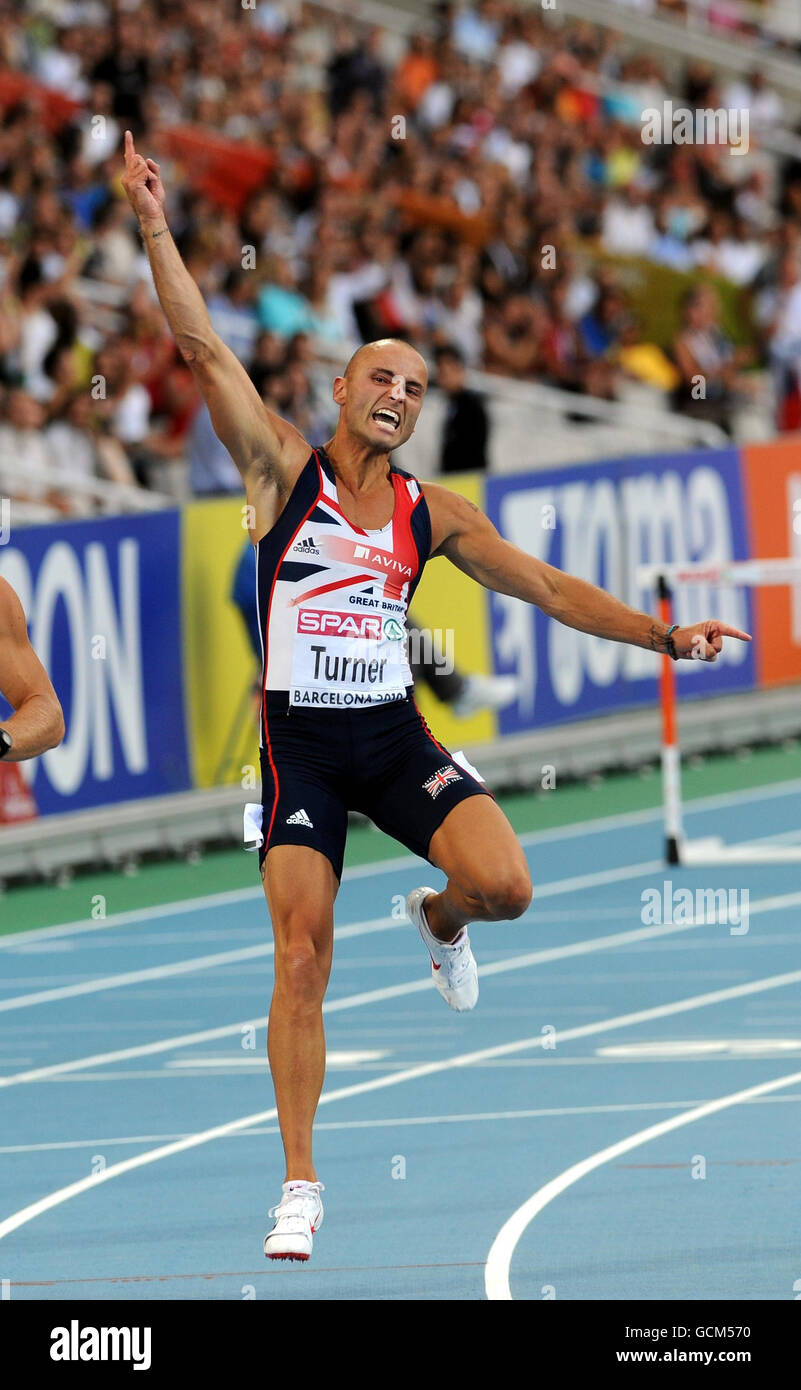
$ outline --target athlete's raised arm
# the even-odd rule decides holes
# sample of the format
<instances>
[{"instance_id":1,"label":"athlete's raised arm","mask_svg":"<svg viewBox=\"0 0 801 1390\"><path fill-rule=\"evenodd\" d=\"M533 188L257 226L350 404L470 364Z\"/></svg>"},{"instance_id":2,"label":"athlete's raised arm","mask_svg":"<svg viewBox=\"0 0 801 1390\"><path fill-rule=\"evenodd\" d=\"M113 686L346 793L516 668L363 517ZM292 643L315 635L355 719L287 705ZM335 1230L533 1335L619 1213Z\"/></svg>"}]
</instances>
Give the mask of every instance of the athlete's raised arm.
<instances>
[{"instance_id":1,"label":"athlete's raised arm","mask_svg":"<svg viewBox=\"0 0 801 1390\"><path fill-rule=\"evenodd\" d=\"M26 619L21 605L10 584L0 578L0 691L16 712L0 725L0 733L5 733L5 738L0 737L0 757L17 762L34 757L57 745L64 736L64 721L60 704L49 678L28 640Z\"/></svg>"},{"instance_id":2,"label":"athlete's raised arm","mask_svg":"<svg viewBox=\"0 0 801 1390\"><path fill-rule=\"evenodd\" d=\"M750 635L714 619L675 629L668 639L669 627L645 613L632 609L609 593L581 579L557 569L506 541L488 518L475 505L442 485L426 483L424 489L432 521L432 555L445 555L452 563L486 588L530 602L561 623L590 634L665 653L672 642L676 656L714 662L722 648L724 635L750 642Z\"/></svg>"},{"instance_id":3,"label":"athlete's raised arm","mask_svg":"<svg viewBox=\"0 0 801 1390\"><path fill-rule=\"evenodd\" d=\"M186 268L170 232L165 215L165 192L158 164L136 152L131 132L126 130L123 187L138 218L159 299L182 356L191 369L208 406L215 431L235 461L249 490L263 481L276 483L281 491L309 457L310 448L297 429L265 406L241 363L214 330L200 290Z\"/></svg>"}]
</instances>

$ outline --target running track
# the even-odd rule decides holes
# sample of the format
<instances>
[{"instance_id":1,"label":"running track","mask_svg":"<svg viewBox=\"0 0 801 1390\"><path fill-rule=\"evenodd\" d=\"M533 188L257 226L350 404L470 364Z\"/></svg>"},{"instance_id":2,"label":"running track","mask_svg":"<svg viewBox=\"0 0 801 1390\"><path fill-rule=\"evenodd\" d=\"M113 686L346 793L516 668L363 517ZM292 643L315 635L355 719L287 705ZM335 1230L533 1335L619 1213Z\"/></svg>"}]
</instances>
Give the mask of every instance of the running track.
<instances>
[{"instance_id":1,"label":"running track","mask_svg":"<svg viewBox=\"0 0 801 1390\"><path fill-rule=\"evenodd\" d=\"M0 1277L3 1296L13 1299L705 1299L792 1299L801 1277L797 1247L801 1073L801 971L797 948L801 890L797 865L665 871L658 815L646 811L523 838L537 888L530 912L517 923L473 928L482 997L473 1015L452 1015L432 987L417 933L396 913L399 895L440 875L407 856L347 873L338 900L335 960L326 1021L330 1063L318 1122L317 1163L326 1191L326 1217L309 1266L267 1266L260 1251L269 1206L280 1197L282 1158L265 1058L265 1014L272 976L270 935L260 888L0 939ZM801 839L798 782L693 802L686 817L691 834ZM667 880L680 887L749 890L751 915L745 934L715 920L643 926L641 893Z\"/></svg>"}]
</instances>

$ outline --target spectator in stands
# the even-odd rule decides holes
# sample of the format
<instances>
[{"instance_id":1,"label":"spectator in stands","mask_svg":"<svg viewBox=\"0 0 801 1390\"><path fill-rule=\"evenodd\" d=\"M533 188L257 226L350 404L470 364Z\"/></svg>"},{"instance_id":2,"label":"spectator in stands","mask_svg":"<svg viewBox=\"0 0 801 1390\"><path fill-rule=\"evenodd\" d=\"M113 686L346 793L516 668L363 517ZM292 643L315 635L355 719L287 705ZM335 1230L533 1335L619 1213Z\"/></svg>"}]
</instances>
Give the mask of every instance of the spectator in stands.
<instances>
[{"instance_id":1,"label":"spectator in stands","mask_svg":"<svg viewBox=\"0 0 801 1390\"><path fill-rule=\"evenodd\" d=\"M118 195L116 151L124 126L134 124L155 158L175 160L170 175L178 239L218 318L230 315L236 352L247 362L252 297L264 339L249 363L260 389L315 420L314 373L287 360L286 346L297 332L348 346L380 331L408 336L425 352L455 342L469 365L605 396L614 392L614 368L626 349L643 349L621 311L636 307L636 288L613 313L583 266L567 269L576 246L591 267L598 249L683 269L703 263L739 286L772 290L783 251L797 249L801 196L786 161L758 145L739 160L717 145L643 144L640 111L670 95L693 109L718 104L749 109L753 134L776 130L785 119L782 100L760 74L721 85L711 64L663 64L603 28L500 0L438 5L431 30L408 39L300 5L216 6L173 0L157 6L157 33L149 9L91 0L105 24L84 23L85 9L17 0L0 30L3 61L78 97L78 110L62 118L24 94L0 111L0 271L6 270L0 306L0 380L23 384L60 419L77 372L84 381L91 352L116 354L120 336L131 344L130 380L102 403L108 428L144 481L152 474L153 447L179 448L184 405L179 376L171 377L174 352L151 292L134 224ZM219 137L245 140L267 151L273 165L240 207L236 182L214 167L214 150L188 155L173 127L194 125ZM790 282L782 271L781 303L764 314L760 346L783 381L796 378L785 346L794 315ZM60 342L52 305L67 299L78 309L73 349ZM663 363L639 354L639 366L664 378ZM544 246L557 248L558 267L543 267ZM254 269L242 272L242 247L255 251ZM392 130L397 113L404 115L404 132ZM678 392L680 408L699 409Z\"/></svg>"},{"instance_id":2,"label":"spectator in stands","mask_svg":"<svg viewBox=\"0 0 801 1390\"><path fill-rule=\"evenodd\" d=\"M110 430L123 447L135 476L144 486L148 485L148 467L147 442L151 423L152 403L148 391L136 376L134 368L135 346L126 339L119 337L107 340L95 361L93 372L100 411Z\"/></svg>"},{"instance_id":3,"label":"spectator in stands","mask_svg":"<svg viewBox=\"0 0 801 1390\"><path fill-rule=\"evenodd\" d=\"M209 297L207 304L212 324L216 332L246 367L250 365L259 328L259 322L255 307L256 287L256 278L252 270L235 268L228 271L221 291Z\"/></svg>"},{"instance_id":4,"label":"spectator in stands","mask_svg":"<svg viewBox=\"0 0 801 1390\"><path fill-rule=\"evenodd\" d=\"M592 358L605 356L619 347L622 335L629 319L625 295L616 285L610 285L602 289L595 304L579 321L579 329L584 348L588 356Z\"/></svg>"},{"instance_id":5,"label":"spectator in stands","mask_svg":"<svg viewBox=\"0 0 801 1390\"><path fill-rule=\"evenodd\" d=\"M480 0L474 5L460 6L452 21L451 35L454 46L462 56L473 62L489 63L494 57L501 37L501 12L496 0Z\"/></svg>"},{"instance_id":6,"label":"spectator in stands","mask_svg":"<svg viewBox=\"0 0 801 1390\"><path fill-rule=\"evenodd\" d=\"M552 325L546 308L540 300L521 295L508 296L498 309L490 308L485 311L485 365L488 370L521 377L532 376L544 366L544 341Z\"/></svg>"},{"instance_id":7,"label":"spectator in stands","mask_svg":"<svg viewBox=\"0 0 801 1390\"><path fill-rule=\"evenodd\" d=\"M648 258L677 270L685 272L691 270L697 257L688 243L686 221L682 215L682 210L669 194L665 194L658 204L655 215L655 229L648 248Z\"/></svg>"},{"instance_id":8,"label":"spectator in stands","mask_svg":"<svg viewBox=\"0 0 801 1390\"><path fill-rule=\"evenodd\" d=\"M102 478L122 485L136 486L136 481L123 447L113 435L103 431L89 391L81 388L74 391L45 430L45 438L51 467L63 476L62 502L72 515L88 515L96 508L87 494L73 488L74 479Z\"/></svg>"},{"instance_id":9,"label":"spectator in stands","mask_svg":"<svg viewBox=\"0 0 801 1390\"><path fill-rule=\"evenodd\" d=\"M408 50L395 72L394 87L399 107L405 111L415 112L429 87L437 80L439 69L432 42L426 35L415 34L411 37Z\"/></svg>"},{"instance_id":10,"label":"spectator in stands","mask_svg":"<svg viewBox=\"0 0 801 1390\"><path fill-rule=\"evenodd\" d=\"M457 271L441 295L442 306L437 318L435 333L436 341L443 343L457 343L466 363L470 366L478 366L481 360L482 348L482 332L484 311L481 296L472 285L467 274Z\"/></svg>"},{"instance_id":11,"label":"spectator in stands","mask_svg":"<svg viewBox=\"0 0 801 1390\"><path fill-rule=\"evenodd\" d=\"M194 417L187 437L187 452L190 493L196 497L213 497L234 494L243 495L240 474L230 455L215 433L206 404L201 404Z\"/></svg>"},{"instance_id":12,"label":"spectator in stands","mask_svg":"<svg viewBox=\"0 0 801 1390\"><path fill-rule=\"evenodd\" d=\"M615 372L613 364L600 356L593 357L587 349L585 337L569 313L569 283L562 277L550 290L550 320L543 344L543 354L545 373L550 382L564 390L611 399L615 397ZM611 321L616 311L615 302L610 292L606 297L612 308L608 316L609 322L595 324L596 347L602 342L612 343Z\"/></svg>"},{"instance_id":13,"label":"spectator in stands","mask_svg":"<svg viewBox=\"0 0 801 1390\"><path fill-rule=\"evenodd\" d=\"M356 92L368 92L374 111L380 110L386 79L386 73L379 55L381 38L380 31L372 30L364 42L347 24L343 23L338 26L335 39L336 51L328 66L328 98L331 112L335 116L347 110Z\"/></svg>"},{"instance_id":14,"label":"spectator in stands","mask_svg":"<svg viewBox=\"0 0 801 1390\"><path fill-rule=\"evenodd\" d=\"M92 221L92 250L83 268L83 273L96 280L130 289L137 275L142 272L141 248L132 232L125 205L119 198L109 196L104 192L103 199L94 211Z\"/></svg>"},{"instance_id":15,"label":"spectator in stands","mask_svg":"<svg viewBox=\"0 0 801 1390\"><path fill-rule=\"evenodd\" d=\"M648 196L645 188L630 182L621 194L608 200L603 211L601 238L605 251L620 255L646 256L654 238L654 217L648 202Z\"/></svg>"},{"instance_id":16,"label":"spectator in stands","mask_svg":"<svg viewBox=\"0 0 801 1390\"><path fill-rule=\"evenodd\" d=\"M289 261L285 257L275 256L270 259L267 271L267 279L259 294L257 306L258 323L263 331L274 333L283 338L290 338L293 334L310 330L313 317L310 304L297 287L297 279Z\"/></svg>"},{"instance_id":17,"label":"spectator in stands","mask_svg":"<svg viewBox=\"0 0 801 1390\"><path fill-rule=\"evenodd\" d=\"M51 460L43 428L45 420L44 408L31 394L20 388L14 388L8 392L0 417L0 495L23 501L44 502L60 505L50 472Z\"/></svg>"},{"instance_id":18,"label":"spectator in stands","mask_svg":"<svg viewBox=\"0 0 801 1390\"><path fill-rule=\"evenodd\" d=\"M612 352L613 359L625 376L666 393L674 391L679 385L680 379L679 372L668 356L658 344L645 340L640 322L631 314L624 323L620 332L619 344Z\"/></svg>"},{"instance_id":19,"label":"spectator in stands","mask_svg":"<svg viewBox=\"0 0 801 1390\"><path fill-rule=\"evenodd\" d=\"M770 348L770 358L774 377L778 428L785 430L798 430L801 426L801 271L796 251L784 253L780 264L778 285L771 304L766 327Z\"/></svg>"},{"instance_id":20,"label":"spectator in stands","mask_svg":"<svg viewBox=\"0 0 801 1390\"><path fill-rule=\"evenodd\" d=\"M122 8L113 10L113 22L108 32L104 55L95 64L90 74L91 83L106 83L114 93L114 115L119 118L122 125L138 129L142 125L143 101L149 85L151 70L151 59L147 50L150 37L135 12Z\"/></svg>"},{"instance_id":21,"label":"spectator in stands","mask_svg":"<svg viewBox=\"0 0 801 1390\"><path fill-rule=\"evenodd\" d=\"M682 325L673 345L673 357L680 375L680 382L673 396L674 408L694 418L714 422L728 434L732 434L732 418L735 407L749 390L741 371L750 358L749 350L736 348L720 326L720 306L717 296L709 285L700 285L688 291L682 304Z\"/></svg>"},{"instance_id":22,"label":"spectator in stands","mask_svg":"<svg viewBox=\"0 0 801 1390\"><path fill-rule=\"evenodd\" d=\"M18 313L18 334L16 346L16 369L26 388L39 398L48 394L49 384L43 370L44 359L56 341L58 334L57 326L47 307L49 288L45 280L40 261L30 254L23 262L17 275Z\"/></svg>"},{"instance_id":23,"label":"spectator in stands","mask_svg":"<svg viewBox=\"0 0 801 1390\"><path fill-rule=\"evenodd\" d=\"M486 408L481 395L465 385L465 358L457 346L448 345L437 348L435 355L436 369L436 384L444 394L446 408L442 431L440 454L440 470L444 473L471 471L486 471L489 422Z\"/></svg>"}]
</instances>

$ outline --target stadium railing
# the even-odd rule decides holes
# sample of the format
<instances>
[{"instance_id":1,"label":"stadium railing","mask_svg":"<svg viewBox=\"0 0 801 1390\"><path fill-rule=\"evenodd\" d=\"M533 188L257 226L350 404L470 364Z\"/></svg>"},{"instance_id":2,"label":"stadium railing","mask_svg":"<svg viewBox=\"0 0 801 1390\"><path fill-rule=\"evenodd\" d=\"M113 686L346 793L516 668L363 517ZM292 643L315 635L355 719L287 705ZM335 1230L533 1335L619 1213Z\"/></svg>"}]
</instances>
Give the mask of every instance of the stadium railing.
<instances>
[{"instance_id":1,"label":"stadium railing","mask_svg":"<svg viewBox=\"0 0 801 1390\"><path fill-rule=\"evenodd\" d=\"M36 489L45 488L55 493L94 505L91 509L105 515L154 511L175 505L175 499L154 491L81 474L70 474L68 464L64 467L56 466L43 466L36 471L35 480ZM64 519L64 513L57 507L41 501L15 500L14 485L23 496L31 487L31 475L24 465L3 458L0 464L2 486L10 491L15 521L34 523Z\"/></svg>"}]
</instances>

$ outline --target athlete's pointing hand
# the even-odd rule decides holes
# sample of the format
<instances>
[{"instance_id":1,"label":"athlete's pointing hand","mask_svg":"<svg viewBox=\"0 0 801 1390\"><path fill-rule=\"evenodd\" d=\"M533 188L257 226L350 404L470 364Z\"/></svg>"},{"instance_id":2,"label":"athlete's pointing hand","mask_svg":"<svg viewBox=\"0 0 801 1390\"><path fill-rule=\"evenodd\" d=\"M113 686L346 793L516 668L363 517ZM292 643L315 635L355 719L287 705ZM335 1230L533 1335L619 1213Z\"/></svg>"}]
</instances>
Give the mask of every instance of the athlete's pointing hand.
<instances>
[{"instance_id":1,"label":"athlete's pointing hand","mask_svg":"<svg viewBox=\"0 0 801 1390\"><path fill-rule=\"evenodd\" d=\"M708 620L699 624L690 625L675 630L672 635L677 658L694 659L707 662L714 662L723 648L723 637L731 637L747 642L752 640L749 634L717 620Z\"/></svg>"},{"instance_id":2,"label":"athlete's pointing hand","mask_svg":"<svg viewBox=\"0 0 801 1390\"><path fill-rule=\"evenodd\" d=\"M165 200L165 191L160 174L160 166L150 158L146 159L136 152L132 133L126 129L124 150L125 164L125 173L122 180L122 184L128 198L140 221L155 219L163 215Z\"/></svg>"}]
</instances>

